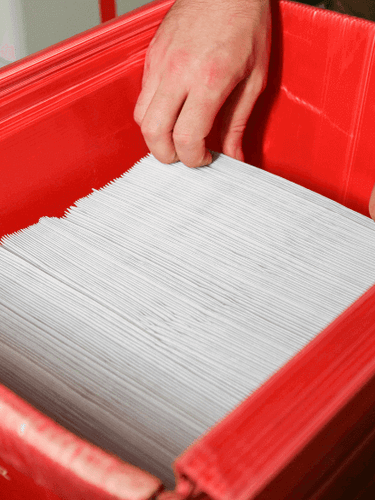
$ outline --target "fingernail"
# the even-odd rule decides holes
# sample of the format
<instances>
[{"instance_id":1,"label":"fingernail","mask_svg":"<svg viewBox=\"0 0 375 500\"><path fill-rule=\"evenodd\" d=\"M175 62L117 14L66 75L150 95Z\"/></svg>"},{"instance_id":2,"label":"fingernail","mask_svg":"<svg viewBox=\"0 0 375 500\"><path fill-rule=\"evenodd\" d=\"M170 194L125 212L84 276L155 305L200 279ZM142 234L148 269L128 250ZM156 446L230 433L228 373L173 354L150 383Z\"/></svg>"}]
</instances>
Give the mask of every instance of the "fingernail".
<instances>
[{"instance_id":1,"label":"fingernail","mask_svg":"<svg viewBox=\"0 0 375 500\"><path fill-rule=\"evenodd\" d=\"M244 157L241 147L238 147L236 151L236 156L235 154L236 159L243 162L244 161Z\"/></svg>"},{"instance_id":2,"label":"fingernail","mask_svg":"<svg viewBox=\"0 0 375 500\"><path fill-rule=\"evenodd\" d=\"M212 163L212 157L211 153L207 150L203 161L202 166L206 166Z\"/></svg>"}]
</instances>

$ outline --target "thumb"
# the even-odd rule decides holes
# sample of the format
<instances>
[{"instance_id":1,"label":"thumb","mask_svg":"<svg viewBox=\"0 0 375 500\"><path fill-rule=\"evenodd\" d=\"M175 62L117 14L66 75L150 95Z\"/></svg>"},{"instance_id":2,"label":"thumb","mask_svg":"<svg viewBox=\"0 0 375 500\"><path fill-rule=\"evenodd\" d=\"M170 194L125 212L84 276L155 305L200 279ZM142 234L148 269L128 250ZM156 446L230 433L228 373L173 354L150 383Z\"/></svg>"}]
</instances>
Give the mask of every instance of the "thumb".
<instances>
[{"instance_id":1,"label":"thumb","mask_svg":"<svg viewBox=\"0 0 375 500\"><path fill-rule=\"evenodd\" d=\"M259 78L253 72L251 76L238 84L229 97L226 105L224 124L222 131L222 141L223 153L233 158L244 161L244 157L242 149L242 140L246 125L250 116L256 101L263 89L263 85Z\"/></svg>"}]
</instances>

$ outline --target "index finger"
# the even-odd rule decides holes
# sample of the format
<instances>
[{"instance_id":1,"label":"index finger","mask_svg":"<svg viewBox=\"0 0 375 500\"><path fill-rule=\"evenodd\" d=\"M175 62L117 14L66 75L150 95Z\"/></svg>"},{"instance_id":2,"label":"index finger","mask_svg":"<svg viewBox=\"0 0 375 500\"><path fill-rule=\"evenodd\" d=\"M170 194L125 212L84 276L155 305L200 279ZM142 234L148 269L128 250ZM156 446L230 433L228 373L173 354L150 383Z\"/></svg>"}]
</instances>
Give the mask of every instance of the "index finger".
<instances>
[{"instance_id":1,"label":"index finger","mask_svg":"<svg viewBox=\"0 0 375 500\"><path fill-rule=\"evenodd\" d=\"M186 98L187 92L184 87L178 80L167 75L162 80L151 99L149 104L145 112L141 125L141 129L146 143L150 150L157 159L164 163L171 163L176 160L176 152L172 137L173 130L181 108ZM145 99L151 98L145 94Z\"/></svg>"},{"instance_id":2,"label":"index finger","mask_svg":"<svg viewBox=\"0 0 375 500\"><path fill-rule=\"evenodd\" d=\"M212 128L215 119L218 113L232 89L215 93L204 88L199 89L192 89L188 95L179 115L173 131L173 140L178 157L183 163L189 167L197 167L206 165L212 162L212 157L210 153L206 148L206 139Z\"/></svg>"}]
</instances>

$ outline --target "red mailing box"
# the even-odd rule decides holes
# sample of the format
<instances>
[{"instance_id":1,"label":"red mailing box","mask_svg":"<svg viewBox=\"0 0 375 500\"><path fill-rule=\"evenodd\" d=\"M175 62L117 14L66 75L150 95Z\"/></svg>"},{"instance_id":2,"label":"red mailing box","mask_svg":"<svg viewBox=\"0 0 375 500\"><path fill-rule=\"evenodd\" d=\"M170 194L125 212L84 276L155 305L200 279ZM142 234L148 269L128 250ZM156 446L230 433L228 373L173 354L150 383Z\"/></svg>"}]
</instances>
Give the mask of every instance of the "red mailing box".
<instances>
[{"instance_id":1,"label":"red mailing box","mask_svg":"<svg viewBox=\"0 0 375 500\"><path fill-rule=\"evenodd\" d=\"M230 414L191 445L171 466L175 470L176 490L168 494L158 478L127 463L65 430L6 387L0 386L0 498L8 500L83 500L125 500L209 498L216 500L354 498L371 475L371 460L375 452L375 290L374 286ZM59 216L77 200L121 174L149 151L133 118L133 110L140 90L145 51L157 28L173 1L167 0L152 3L4 68L0 73L0 237L37 222L41 216ZM248 124L244 140L245 161L303 185L368 216L368 201L375 178L374 118L375 104L374 23L293 2L272 2L273 38L268 87L258 100ZM207 144L211 149L220 151L219 133L222 117L219 113Z\"/></svg>"}]
</instances>

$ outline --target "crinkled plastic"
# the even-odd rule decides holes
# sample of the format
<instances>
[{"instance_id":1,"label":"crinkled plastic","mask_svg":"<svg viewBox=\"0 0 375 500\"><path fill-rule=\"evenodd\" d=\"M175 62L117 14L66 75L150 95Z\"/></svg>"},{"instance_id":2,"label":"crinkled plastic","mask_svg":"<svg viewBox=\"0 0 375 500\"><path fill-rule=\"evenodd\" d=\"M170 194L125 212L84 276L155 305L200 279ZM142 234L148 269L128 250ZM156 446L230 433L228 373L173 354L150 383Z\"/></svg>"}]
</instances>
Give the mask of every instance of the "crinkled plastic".
<instances>
[{"instance_id":1,"label":"crinkled plastic","mask_svg":"<svg viewBox=\"0 0 375 500\"><path fill-rule=\"evenodd\" d=\"M173 464L177 482L176 492L164 492L159 478L123 462L60 427L6 388L0 386L0 498L12 500L81 500L186 499L201 494L214 500L342 498L368 479L362 471L375 452L374 426L375 380L375 288L371 289L236 409L191 446ZM133 120L133 110L140 91L145 50L174 0L154 2L3 68L0 72L0 237L37 222L41 216L61 216L75 201L118 176L148 152L139 128ZM368 216L368 203L375 176L375 150L373 143L375 98L374 23L293 2L282 0L272 3L273 39L268 85L256 104L244 135L244 160L316 191ZM209 148L220 151L220 131L223 118L220 112L208 139Z\"/></svg>"}]
</instances>

